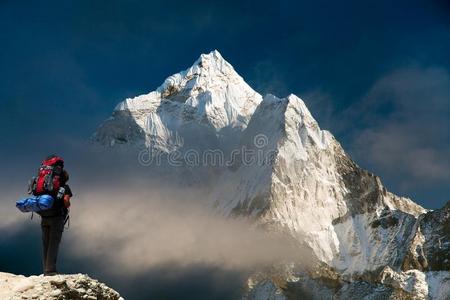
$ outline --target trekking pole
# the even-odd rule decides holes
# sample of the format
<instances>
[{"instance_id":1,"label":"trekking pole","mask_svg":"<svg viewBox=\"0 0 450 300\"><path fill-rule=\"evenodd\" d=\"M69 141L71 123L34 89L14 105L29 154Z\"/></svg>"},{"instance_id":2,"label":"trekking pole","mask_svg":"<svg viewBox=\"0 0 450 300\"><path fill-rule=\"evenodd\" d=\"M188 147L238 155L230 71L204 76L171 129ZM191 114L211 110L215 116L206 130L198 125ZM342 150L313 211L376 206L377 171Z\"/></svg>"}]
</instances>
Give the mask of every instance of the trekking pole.
<instances>
[{"instance_id":1,"label":"trekking pole","mask_svg":"<svg viewBox=\"0 0 450 300\"><path fill-rule=\"evenodd\" d=\"M65 218L63 226L64 226L64 229L69 229L70 225L70 216L68 212ZM65 226L67 222L68 226L66 228Z\"/></svg>"}]
</instances>

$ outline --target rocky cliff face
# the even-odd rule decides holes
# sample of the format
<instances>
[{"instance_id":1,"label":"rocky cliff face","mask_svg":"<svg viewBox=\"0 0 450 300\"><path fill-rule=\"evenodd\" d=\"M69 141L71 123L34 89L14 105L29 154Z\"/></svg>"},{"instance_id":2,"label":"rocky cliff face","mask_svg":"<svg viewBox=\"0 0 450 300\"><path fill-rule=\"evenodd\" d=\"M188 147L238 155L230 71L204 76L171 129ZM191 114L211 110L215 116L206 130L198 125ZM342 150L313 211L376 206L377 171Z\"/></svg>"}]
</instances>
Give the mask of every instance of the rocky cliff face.
<instances>
[{"instance_id":1,"label":"rocky cliff face","mask_svg":"<svg viewBox=\"0 0 450 300\"><path fill-rule=\"evenodd\" d=\"M408 198L396 196L385 189L379 177L358 167L346 153L330 132L322 130L301 99L294 95L281 99L271 95L261 96L251 89L218 52L201 56L191 68L168 78L161 87L149 94L126 100L118 105L112 117L104 123L93 137L94 141L109 148L120 147L131 149L152 148L167 153L178 150L184 153L192 149L203 153L212 149L221 151L226 158L232 157L232 161L223 164L220 172L214 173L214 183L209 195L214 212L228 217L249 219L269 232L288 236L308 258L308 265L294 261L282 266L273 266L267 270L257 272L249 279L247 299L283 299L305 297L321 299L405 299L447 299L449 267L449 206L437 211L428 211Z\"/></svg>"},{"instance_id":2,"label":"rocky cliff face","mask_svg":"<svg viewBox=\"0 0 450 300\"><path fill-rule=\"evenodd\" d=\"M32 276L28 277L6 273L0 273L0 299L5 300L28 299L51 300L74 299L123 300L117 292L96 280L92 279L86 275L80 274L67 275L45 276Z\"/></svg>"}]
</instances>

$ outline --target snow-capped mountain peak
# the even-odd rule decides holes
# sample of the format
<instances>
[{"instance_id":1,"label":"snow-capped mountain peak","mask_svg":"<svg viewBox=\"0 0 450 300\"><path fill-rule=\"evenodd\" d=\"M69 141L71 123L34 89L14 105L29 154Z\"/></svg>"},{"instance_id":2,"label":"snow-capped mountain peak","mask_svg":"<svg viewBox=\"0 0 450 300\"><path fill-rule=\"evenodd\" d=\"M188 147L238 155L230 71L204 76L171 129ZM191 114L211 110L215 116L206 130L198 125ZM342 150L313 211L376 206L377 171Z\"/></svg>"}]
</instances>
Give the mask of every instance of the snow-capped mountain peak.
<instances>
[{"instance_id":1,"label":"snow-capped mountain peak","mask_svg":"<svg viewBox=\"0 0 450 300\"><path fill-rule=\"evenodd\" d=\"M200 153L212 150L226 151L249 149L256 159L249 163L238 159L251 152L240 153L230 166L226 164L206 180L210 183L205 193L216 213L229 217L245 218L273 233L286 235L299 247L308 251L308 257L318 265L304 282L300 280L295 268L286 267L290 272L276 275L297 288L318 274L328 282L337 285L328 290L326 296L315 294L320 299L347 299L353 288L374 290L367 294L377 296L378 291L397 292L395 286L414 278L421 278L421 286L431 286L422 270L443 271L445 276L437 274L426 275L435 278L447 278L450 267L448 252L450 241L448 234L450 215L448 208L434 212L429 212L408 198L396 196L385 189L380 178L358 166L329 131L322 130L303 101L293 94L282 99L268 94L264 98L249 87L217 50L203 55L189 68L167 78L159 88L148 94L125 100L118 105L111 118L103 122L93 139L103 145L116 147L117 144L130 149L143 146L155 148L166 153L176 150L187 151L195 148ZM266 274L264 279L251 286L257 292L265 293L269 284L274 293L266 298L286 299L276 296L278 281ZM327 290L318 280L319 290ZM438 289L446 291L443 284L439 282ZM399 274L412 269L421 271Z\"/></svg>"},{"instance_id":2,"label":"snow-capped mountain peak","mask_svg":"<svg viewBox=\"0 0 450 300\"><path fill-rule=\"evenodd\" d=\"M188 96L195 96L203 92L223 89L230 85L237 85L241 86L244 84L244 80L237 74L232 66L228 62L224 60L219 52L216 50L208 54L202 54L198 60L191 67L186 70L168 77L162 85L157 90L163 98L175 99L177 101L183 102L189 98Z\"/></svg>"},{"instance_id":3,"label":"snow-capped mountain peak","mask_svg":"<svg viewBox=\"0 0 450 300\"><path fill-rule=\"evenodd\" d=\"M262 101L262 97L250 87L226 60L216 50L208 54L202 54L198 60L188 69L168 77L161 86L149 94L127 99L117 105L112 118L103 123L93 138L104 145L133 144L140 146L155 146L164 151L169 150L175 136L183 136L182 131L201 131L200 136L206 134L206 144L217 143L216 137L211 136L211 130L217 134L226 135L230 132L241 131L245 128L258 104ZM126 122L128 125L126 130L122 130L120 124Z\"/></svg>"}]
</instances>

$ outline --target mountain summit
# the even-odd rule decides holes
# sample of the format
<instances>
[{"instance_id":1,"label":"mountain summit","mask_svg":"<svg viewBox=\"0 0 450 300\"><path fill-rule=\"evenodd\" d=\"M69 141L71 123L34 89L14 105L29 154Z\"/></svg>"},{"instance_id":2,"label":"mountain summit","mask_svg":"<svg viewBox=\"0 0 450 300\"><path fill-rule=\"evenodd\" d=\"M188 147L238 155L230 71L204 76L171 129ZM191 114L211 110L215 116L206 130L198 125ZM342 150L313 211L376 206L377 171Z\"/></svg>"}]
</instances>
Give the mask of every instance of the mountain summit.
<instances>
[{"instance_id":1,"label":"mountain summit","mask_svg":"<svg viewBox=\"0 0 450 300\"><path fill-rule=\"evenodd\" d=\"M448 299L450 288L450 211L448 206L436 211L428 211L408 198L396 196L385 189L379 177L360 168L348 155L330 132L322 130L302 100L293 94L283 99L272 95L262 96L252 90L216 50L201 57L187 70L168 77L154 92L123 101L117 105L112 117L103 123L93 137L95 142L108 148L141 149L145 147L168 154L177 150L182 154L192 150L203 153L213 150L233 158L230 163L222 163L210 179L213 187L207 191L211 206L216 213L232 218L244 218L265 229L271 234L281 234L289 238L308 259L312 266L293 261L282 266L273 266L272 270L258 271L248 281L247 299L282 299L308 297L321 299ZM249 152L258 159L248 160Z\"/></svg>"},{"instance_id":2,"label":"mountain summit","mask_svg":"<svg viewBox=\"0 0 450 300\"><path fill-rule=\"evenodd\" d=\"M185 142L194 147L201 139L204 147L211 147L219 142L217 136L224 136L236 140L236 133L245 129L254 111L262 99L235 71L233 67L225 61L217 50L207 54L202 54L198 60L188 69L167 78L162 85L153 92L123 101L116 106L112 118L104 122L94 136L94 140L101 144L113 147L118 144L133 144L139 146L154 147L159 150L167 152L177 145L176 137L183 136ZM195 142L188 136L195 135Z\"/></svg>"}]
</instances>

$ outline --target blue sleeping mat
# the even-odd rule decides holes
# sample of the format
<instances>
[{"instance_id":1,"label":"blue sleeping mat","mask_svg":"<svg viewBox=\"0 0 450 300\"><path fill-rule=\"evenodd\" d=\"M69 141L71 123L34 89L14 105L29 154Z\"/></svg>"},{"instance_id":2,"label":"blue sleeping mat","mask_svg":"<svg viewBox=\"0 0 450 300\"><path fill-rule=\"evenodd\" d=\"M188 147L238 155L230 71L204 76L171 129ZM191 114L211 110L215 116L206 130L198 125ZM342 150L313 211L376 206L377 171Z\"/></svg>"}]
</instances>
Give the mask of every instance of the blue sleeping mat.
<instances>
[{"instance_id":1,"label":"blue sleeping mat","mask_svg":"<svg viewBox=\"0 0 450 300\"><path fill-rule=\"evenodd\" d=\"M16 202L16 207L21 211L25 213L26 212L38 212L50 209L53 205L54 201L53 197L49 195L40 195L38 196L32 196L28 198L20 200Z\"/></svg>"}]
</instances>

